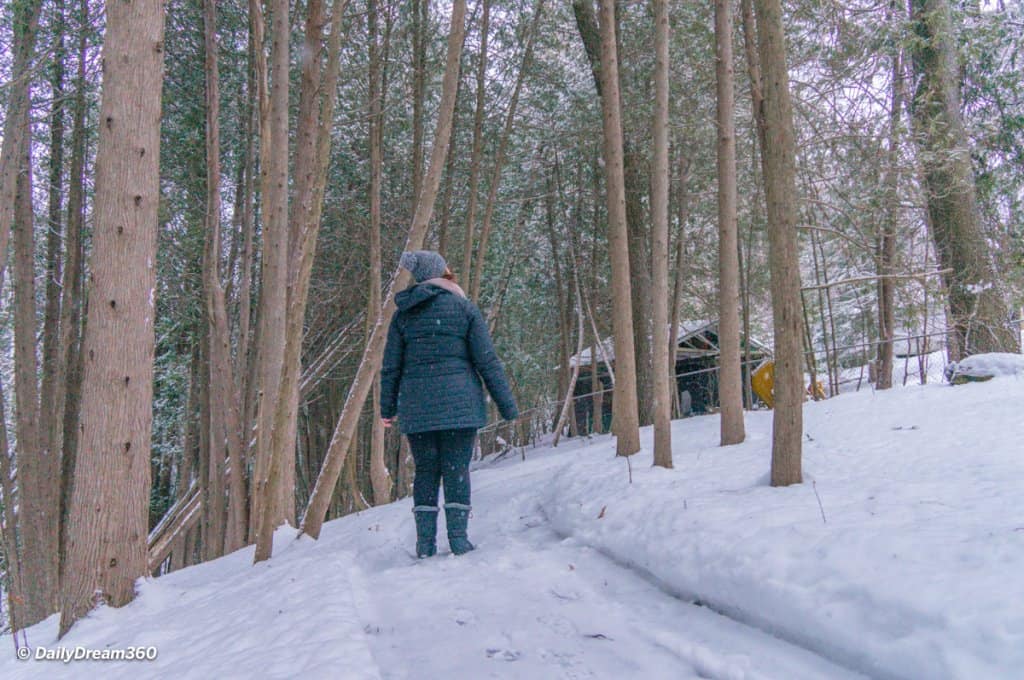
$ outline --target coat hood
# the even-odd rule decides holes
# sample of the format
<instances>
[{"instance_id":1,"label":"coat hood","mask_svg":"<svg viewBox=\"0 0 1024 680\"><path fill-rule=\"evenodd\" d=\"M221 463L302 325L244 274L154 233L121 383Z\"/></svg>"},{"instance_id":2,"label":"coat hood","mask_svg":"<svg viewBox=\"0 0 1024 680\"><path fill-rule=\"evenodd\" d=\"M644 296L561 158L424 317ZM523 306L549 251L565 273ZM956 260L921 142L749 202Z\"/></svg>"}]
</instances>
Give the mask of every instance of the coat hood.
<instances>
[{"instance_id":1,"label":"coat hood","mask_svg":"<svg viewBox=\"0 0 1024 680\"><path fill-rule=\"evenodd\" d=\"M465 298L465 294L457 284L442 278L435 278L413 285L397 294L395 298L396 307L400 311L405 311L413 308L433 298L442 293L448 293Z\"/></svg>"}]
</instances>

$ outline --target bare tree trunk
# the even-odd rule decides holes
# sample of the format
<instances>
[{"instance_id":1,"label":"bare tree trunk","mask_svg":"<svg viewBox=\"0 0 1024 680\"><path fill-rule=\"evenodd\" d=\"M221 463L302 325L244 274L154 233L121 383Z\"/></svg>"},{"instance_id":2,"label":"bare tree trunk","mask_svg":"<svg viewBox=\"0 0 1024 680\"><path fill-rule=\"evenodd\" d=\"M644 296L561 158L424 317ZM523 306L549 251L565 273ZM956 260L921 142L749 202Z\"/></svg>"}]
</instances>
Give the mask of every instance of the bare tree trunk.
<instances>
[{"instance_id":1,"label":"bare tree trunk","mask_svg":"<svg viewBox=\"0 0 1024 680\"><path fill-rule=\"evenodd\" d=\"M468 206L466 216L463 259L461 273L464 281L470 281L472 276L473 248L476 213L478 203L479 181L483 142L483 127L486 92L487 49L490 11L490 0L481 0L483 9L481 20L481 42L476 79L476 102L470 166Z\"/></svg>"},{"instance_id":2,"label":"bare tree trunk","mask_svg":"<svg viewBox=\"0 0 1024 680\"><path fill-rule=\"evenodd\" d=\"M227 359L219 344L226 331L218 326L217 291L223 296L219 278L220 230L219 88L216 33L216 0L204 0L205 89L206 121L206 157L207 189L205 222L206 238L202 268L206 319L207 341L206 372L203 388L207 393L205 401L209 410L205 422L209 424L209 442L207 480L204 503L205 529L203 548L205 560L211 560L224 554L226 523L224 485L225 471L224 462L227 454L228 436L224 421L225 409L228 405L222 401L225 395L225 367L222 362Z\"/></svg>"},{"instance_id":3,"label":"bare tree trunk","mask_svg":"<svg viewBox=\"0 0 1024 680\"><path fill-rule=\"evenodd\" d=\"M526 72L529 67L532 57L534 40L544 4L544 0L538 0L528 32L522 60L507 112L504 128L494 161L477 250L469 294L471 299L475 301L479 300L482 277L486 262L486 258L494 211L497 203L497 195L508 146L512 133L520 95Z\"/></svg>"},{"instance_id":4,"label":"bare tree trunk","mask_svg":"<svg viewBox=\"0 0 1024 680\"><path fill-rule=\"evenodd\" d=\"M18 518L15 511L17 500L14 492L13 477L11 469L11 456L8 446L8 435L6 427L6 409L2 386L0 381L0 493L2 493L3 507L2 524L0 524L0 547L3 551L6 581L3 585L7 598L8 625L13 633L25 628L26 590L21 572L21 559L18 535Z\"/></svg>"},{"instance_id":5,"label":"bare tree trunk","mask_svg":"<svg viewBox=\"0 0 1024 680\"><path fill-rule=\"evenodd\" d=\"M76 459L82 364L80 350L83 300L82 227L84 220L84 167L87 141L86 118L86 87L87 33L85 29L89 14L88 0L81 0L79 6L79 35L77 61L76 88L72 118L72 130L67 217L67 229L64 241L65 258L60 305L60 370L63 374L55 381L65 387L57 392L54 407L55 419L62 430L61 442L60 499L59 573L63 575L67 541L67 528Z\"/></svg>"},{"instance_id":6,"label":"bare tree trunk","mask_svg":"<svg viewBox=\"0 0 1024 680\"><path fill-rule=\"evenodd\" d=\"M557 310L559 349L559 365L556 388L556 399L565 394L571 375L570 361L572 356L570 333L571 325L569 308L571 303L567 302L567 286L562 273L562 263L561 250L555 225L554 190L550 178L546 178L544 195L545 219L551 251L555 287L554 291Z\"/></svg>"},{"instance_id":7,"label":"bare tree trunk","mask_svg":"<svg viewBox=\"0 0 1024 680\"><path fill-rule=\"evenodd\" d=\"M203 267L209 350L208 360L209 378L206 388L209 392L210 455L209 460L210 483L205 510L213 531L203 545L208 560L244 546L246 521L240 406L232 362L225 290L220 278L221 228L220 221L219 98L218 50L216 39L216 0L204 0L204 11L207 89L206 94L207 116L207 203L206 222L207 236Z\"/></svg>"},{"instance_id":8,"label":"bare tree trunk","mask_svg":"<svg viewBox=\"0 0 1024 680\"><path fill-rule=\"evenodd\" d=\"M6 104L6 115L4 123L2 148L0 146L0 255L0 287L2 287L7 259L8 244L12 222L15 218L15 198L29 123L29 81L33 73L31 67L35 46L41 4L40 0L32 0L13 5L13 50L12 78Z\"/></svg>"},{"instance_id":9,"label":"bare tree trunk","mask_svg":"<svg viewBox=\"0 0 1024 680\"><path fill-rule=\"evenodd\" d=\"M764 144L764 126L761 112L763 108L763 94L759 60L757 52L755 19L753 11L752 0L741 0L741 18L745 57L747 69L756 139L752 145L752 164L756 166L758 153L763 154ZM762 184L755 176L755 193L752 202L751 219L747 233L747 247L745 269L740 272L745 276L741 282L743 289L743 331L747 377L744 381L744 389L748 408L753 408L753 396L750 375L754 368L751 363L750 340L750 266L752 255L752 239L756 210L761 211L760 198Z\"/></svg>"},{"instance_id":10,"label":"bare tree trunk","mask_svg":"<svg viewBox=\"0 0 1024 680\"><path fill-rule=\"evenodd\" d=\"M297 158L306 157L308 162L296 165L296 197L294 209L298 214L293 220L289 238L288 297L285 356L273 423L271 468L269 472L270 488L277 489L282 516L278 514L278 521L294 521L294 485L298 395L304 319L317 237L320 225L331 141L330 132L337 95L337 82L340 61L341 17L348 0L335 0L332 6L331 31L327 47L325 71L321 79L323 10L319 1L310 3L300 102ZM257 537L256 561L269 558L271 550L272 529L277 524L268 512Z\"/></svg>"},{"instance_id":11,"label":"bare tree trunk","mask_svg":"<svg viewBox=\"0 0 1024 680\"><path fill-rule=\"evenodd\" d=\"M429 0L412 0L413 28L413 143L411 164L412 168L412 202L414 210L421 192L423 182L424 106L426 94L426 58L429 27Z\"/></svg>"},{"instance_id":12,"label":"bare tree trunk","mask_svg":"<svg viewBox=\"0 0 1024 680\"><path fill-rule=\"evenodd\" d=\"M199 400L199 390L201 379L201 364L198 350L194 350L190 368L190 380L188 398L186 404L185 415L184 434L176 484L176 500L181 500L187 493L192 483L193 460L198 432L198 428L194 414L197 409ZM187 536L184 534L176 539L172 547L172 554L170 570L174 571L187 566Z\"/></svg>"},{"instance_id":13,"label":"bare tree trunk","mask_svg":"<svg viewBox=\"0 0 1024 680\"><path fill-rule=\"evenodd\" d=\"M249 0L250 37L259 144L258 165L260 173L259 191L261 210L260 284L252 349L248 358L245 400L245 426L244 439L252 472L249 487L249 517L248 540L254 543L265 494L260 484L267 474L266 466L269 455L269 433L263 432L264 417L263 412L264 372L270 379L274 379L263 357L265 317L263 288L267 285L265 268L268 258L276 256L269 252L266 231L274 189L271 185L269 171L272 142L271 109L268 67L265 46L265 21L263 5L259 0ZM273 237L277 248L284 248L284 241L278 234ZM281 280L280 272L275 271L279 284Z\"/></svg>"},{"instance_id":14,"label":"bare tree trunk","mask_svg":"<svg viewBox=\"0 0 1024 680\"><path fill-rule=\"evenodd\" d=\"M643 202L648 193L640 167L644 158L627 134L623 133L623 174L630 271L632 316L638 397L638 423L646 425L653 421L648 407L653 401L650 313L651 283L648 246L648 234L646 230ZM593 10L592 0L572 0L577 25L592 71L598 96L603 100L606 90L602 73L600 29ZM621 81L617 75L616 86L621 92ZM619 108L621 113L621 94Z\"/></svg>"},{"instance_id":15,"label":"bare tree trunk","mask_svg":"<svg viewBox=\"0 0 1024 680\"><path fill-rule=\"evenodd\" d=\"M272 532L282 521L283 508L278 508L281 493L272 476L274 453L272 437L286 356L288 254L288 138L289 4L286 0L274 0L271 4L271 54L267 73L270 84L269 109L262 118L261 140L263 221L262 273L259 321L259 379L260 397L258 410L257 447L252 509L257 547L254 558L258 562L270 557Z\"/></svg>"},{"instance_id":16,"label":"bare tree trunk","mask_svg":"<svg viewBox=\"0 0 1024 680\"><path fill-rule=\"evenodd\" d=\"M628 456L640 450L636 373L636 356L634 348L628 231L627 227L623 165L622 133L614 0L602 0L600 13L602 101L609 246L612 265L613 313L616 371L615 390L613 400L613 431L617 438L617 455Z\"/></svg>"},{"instance_id":17,"label":"bare tree trunk","mask_svg":"<svg viewBox=\"0 0 1024 680\"><path fill-rule=\"evenodd\" d=\"M53 513L53 545L47 548L52 559L53 605L55 609L59 593L60 467L63 438L62 408L55 408L65 389L60 340L62 260L61 256L62 234L65 115L65 46L64 35L66 28L64 0L55 3L54 34L55 44L51 75L51 85L54 97L50 114L50 172L48 192L48 226L46 244L45 306L42 346L42 371L40 404L45 406L40 413L41 445L47 456L46 487L48 511Z\"/></svg>"},{"instance_id":18,"label":"bare tree trunk","mask_svg":"<svg viewBox=\"0 0 1024 680\"><path fill-rule=\"evenodd\" d=\"M386 320L395 310L394 293L406 285L409 277L407 272L399 270L394 277L380 314L368 338L365 350L334 432L319 475L301 524L302 531L314 538L318 537L362 409L373 383L372 376L378 371L383 352L386 335ZM448 43L448 52L437 125L429 167L406 245L406 250L416 250L421 247L426 234L439 186L451 130L465 22L466 0L455 0L452 11L452 23Z\"/></svg>"},{"instance_id":19,"label":"bare tree trunk","mask_svg":"<svg viewBox=\"0 0 1024 680\"><path fill-rule=\"evenodd\" d=\"M654 400L653 406L654 424L654 465L672 468L671 417L671 393L672 371L669 367L668 271L669 245L668 229L669 213L668 200L670 176L668 123L669 119L669 26L666 0L652 0L655 30L655 72L654 76L656 95L653 129L652 222L652 289L653 321L652 353Z\"/></svg>"},{"instance_id":20,"label":"bare tree trunk","mask_svg":"<svg viewBox=\"0 0 1024 680\"><path fill-rule=\"evenodd\" d=\"M801 353L800 289L798 251L795 169L795 140L789 91L787 61L780 0L755 0L760 64L763 71L764 98L761 111L765 133L762 161L767 207L775 356L775 372L771 482L774 487L801 482L803 379Z\"/></svg>"},{"instance_id":21,"label":"bare tree trunk","mask_svg":"<svg viewBox=\"0 0 1024 680\"><path fill-rule=\"evenodd\" d=\"M595 336L590 347L591 365L590 364L591 380L592 404L592 428L593 432L600 434L604 432L603 414L603 408L604 386L599 373L596 357L597 345L601 340Z\"/></svg>"},{"instance_id":22,"label":"bare tree trunk","mask_svg":"<svg viewBox=\"0 0 1024 680\"><path fill-rule=\"evenodd\" d=\"M911 11L916 37L914 41L914 67L919 79L913 102L913 114L924 175L930 223L940 265L953 271L945 277L954 332L964 356L984 352L1018 352L1020 348L1016 333L1009 322L1010 314L991 258L978 212L975 181L961 113L960 74L949 0L911 0Z\"/></svg>"},{"instance_id":23,"label":"bare tree trunk","mask_svg":"<svg viewBox=\"0 0 1024 680\"><path fill-rule=\"evenodd\" d=\"M572 367L571 374L566 386L565 397L555 430L555 435L552 445L557 446L567 420L571 417L570 426L570 432L573 436L577 436L576 428L571 424L576 420L576 416L573 396L580 372L581 367L579 359L584 346L584 336L585 332L584 315L579 279L579 268L577 259L574 253L571 259L573 264L573 286L577 319L577 344L576 351L577 361Z\"/></svg>"},{"instance_id":24,"label":"bare tree trunk","mask_svg":"<svg viewBox=\"0 0 1024 680\"><path fill-rule=\"evenodd\" d=\"M134 580L147 573L147 548L154 339L155 254L159 189L160 118L163 51L163 4L152 0L140 0L129 5L114 3L108 6L103 54L105 66L96 169L96 196L89 315L83 346L84 364L79 444L68 531L69 543L62 588L61 636L100 600L119 607L134 599Z\"/></svg>"},{"instance_id":25,"label":"bare tree trunk","mask_svg":"<svg viewBox=\"0 0 1024 680\"><path fill-rule=\"evenodd\" d=\"M453 134L450 140L446 158L446 166L444 176L444 191L441 203L441 214L439 224L437 228L437 252L443 256L447 261L449 257L450 227L456 168L456 156L457 136ZM454 119L453 126L457 127L459 114L458 103L460 99L458 93L456 97L457 106L453 115ZM461 94L461 74L459 80L459 91Z\"/></svg>"},{"instance_id":26,"label":"bare tree trunk","mask_svg":"<svg viewBox=\"0 0 1024 680\"><path fill-rule=\"evenodd\" d=\"M255 157L255 146L253 140L255 129L254 122L256 105L246 119L247 143L243 178L244 186L241 206L236 206L236 210L242 209L241 223L243 234L243 240L237 297L238 317L238 338L234 371L238 385L238 395L247 395L247 360L251 343L252 274L254 255L254 241L255 221L253 212ZM246 432L248 423L244 417L241 422Z\"/></svg>"},{"instance_id":27,"label":"bare tree trunk","mask_svg":"<svg viewBox=\"0 0 1024 680\"><path fill-rule=\"evenodd\" d=\"M886 159L887 165L885 183L885 215L878 241L877 261L880 278L878 283L879 331L876 389L887 389L892 388L894 320L894 296L895 282L889 277L895 273L896 233L899 216L899 184L900 180L899 159L900 128L902 107L903 73L902 51L899 45L892 47L892 84L890 113L889 146ZM899 14L894 1L890 6L890 21L896 21Z\"/></svg>"},{"instance_id":28,"label":"bare tree trunk","mask_svg":"<svg viewBox=\"0 0 1024 680\"><path fill-rule=\"evenodd\" d=\"M715 7L718 141L717 147L718 169L719 283L719 313L718 336L720 352L719 367L720 440L722 446L741 443L745 437L743 414L739 321L739 274L737 220L736 147L734 113L734 74L732 40L733 24L731 4L725 0L716 0Z\"/></svg>"},{"instance_id":29,"label":"bare tree trunk","mask_svg":"<svg viewBox=\"0 0 1024 680\"><path fill-rule=\"evenodd\" d=\"M18 176L15 206L13 269L15 386L19 507L18 513L19 533L23 545L22 566L28 576L24 625L33 625L56 611L57 582L58 510L57 502L59 457L44 447L44 433L40 431L40 411L36 341L36 308L34 258L34 217L32 203L32 164L28 145L23 145L22 168ZM23 133L25 140L31 137L27 129Z\"/></svg>"},{"instance_id":30,"label":"bare tree trunk","mask_svg":"<svg viewBox=\"0 0 1024 680\"><path fill-rule=\"evenodd\" d=\"M764 99L760 60L757 45L757 29L752 0L741 0L741 9L745 56L746 60L751 98L752 109L760 148L763 154L764 146L764 124L763 105Z\"/></svg>"},{"instance_id":31,"label":"bare tree trunk","mask_svg":"<svg viewBox=\"0 0 1024 680\"><path fill-rule=\"evenodd\" d=\"M381 75L380 52L378 42L377 0L368 0L369 61L370 171L369 203L370 219L370 285L367 315L367 335L372 331L371 325L380 312L382 276L381 227L382 144L383 140L383 93L381 89ZM381 420L380 401L380 374L374 377L370 453L370 473L374 505L390 503L392 481L384 459L384 428Z\"/></svg>"},{"instance_id":32,"label":"bare tree trunk","mask_svg":"<svg viewBox=\"0 0 1024 680\"><path fill-rule=\"evenodd\" d=\"M689 160L685 152L681 150L679 166L678 205L678 233L676 237L675 272L671 307L669 345L669 368L672 379L672 396L674 406L678 414L682 416L679 400L679 391L676 375L676 368L678 353L679 329L683 290L686 279L687 266L686 261L686 225L689 214Z\"/></svg>"}]
</instances>

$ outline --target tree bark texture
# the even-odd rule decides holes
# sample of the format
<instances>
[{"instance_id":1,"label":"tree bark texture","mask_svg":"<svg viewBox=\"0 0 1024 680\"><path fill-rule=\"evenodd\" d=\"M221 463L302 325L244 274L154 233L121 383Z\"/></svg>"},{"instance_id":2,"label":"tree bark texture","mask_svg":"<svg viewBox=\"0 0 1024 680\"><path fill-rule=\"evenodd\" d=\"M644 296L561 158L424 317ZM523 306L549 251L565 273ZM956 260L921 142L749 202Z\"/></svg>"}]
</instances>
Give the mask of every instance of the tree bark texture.
<instances>
[{"instance_id":1,"label":"tree bark texture","mask_svg":"<svg viewBox=\"0 0 1024 680\"><path fill-rule=\"evenodd\" d=\"M652 312L653 331L652 335L654 446L654 465L672 468L671 417L671 391L674 380L669 360L670 348L668 309L669 292L668 275L669 241L669 185L670 181L668 124L669 120L669 26L667 0L652 0L655 28L655 109L653 125L653 169L651 193L652 215Z\"/></svg>"},{"instance_id":2,"label":"tree bark texture","mask_svg":"<svg viewBox=\"0 0 1024 680\"><path fill-rule=\"evenodd\" d=\"M613 316L616 371L616 379L613 400L613 431L617 439L617 455L628 456L640 450L637 396L636 355L634 345L628 230L626 220L626 201L623 168L623 144L616 41L615 0L602 0L600 12L602 100L602 113L604 132L604 156L609 247L612 266Z\"/></svg>"},{"instance_id":3,"label":"tree bark texture","mask_svg":"<svg viewBox=\"0 0 1024 680\"><path fill-rule=\"evenodd\" d=\"M718 326L719 364L720 441L722 446L740 443L745 439L743 410L739 318L740 305L737 212L737 187L734 90L733 31L732 5L728 0L715 0L717 101L718 141L717 139L719 262L719 321Z\"/></svg>"},{"instance_id":4,"label":"tree bark texture","mask_svg":"<svg viewBox=\"0 0 1024 680\"><path fill-rule=\"evenodd\" d=\"M801 317L795 172L796 168L795 140L780 0L755 0L759 58L763 74L763 98L761 115L765 129L762 163L767 205L771 291L774 333L775 369L771 482L773 486L783 486L801 482L803 380L801 348Z\"/></svg>"},{"instance_id":5,"label":"tree bark texture","mask_svg":"<svg viewBox=\"0 0 1024 680\"><path fill-rule=\"evenodd\" d=\"M368 0L369 64L369 123L370 173L369 196L370 232L369 300L367 314L367 334L372 330L370 326L380 312L382 291L381 212L383 121L383 95L381 79L381 63L378 39L378 19L377 0ZM380 374L374 377L370 455L370 474L374 505L390 503L392 483L391 477L385 462L385 434L380 411Z\"/></svg>"},{"instance_id":6,"label":"tree bark texture","mask_svg":"<svg viewBox=\"0 0 1024 680\"><path fill-rule=\"evenodd\" d=\"M61 574L66 553L68 515L73 484L77 445L81 376L81 340L83 305L82 228L85 210L84 171L87 139L86 120L86 79L87 33L80 29L77 59L76 89L72 115L71 155L67 212L67 228L64 241L65 260L60 303L60 375L55 381L64 387L58 390L54 404L55 418L61 428L60 515L59 557ZM79 25L84 26L88 17L89 9L87 0L81 0L79 7Z\"/></svg>"},{"instance_id":7,"label":"tree bark texture","mask_svg":"<svg viewBox=\"0 0 1024 680\"><path fill-rule=\"evenodd\" d=\"M78 448L69 520L67 555L62 582L60 636L100 600L119 607L133 600L135 579L147 573L147 548L154 343L155 253L157 229L164 13L162 3L151 0L108 4L103 52L104 73L95 174L96 186L88 320L82 349L84 359Z\"/></svg>"},{"instance_id":8,"label":"tree bark texture","mask_svg":"<svg viewBox=\"0 0 1024 680\"><path fill-rule=\"evenodd\" d=\"M638 417L641 425L651 425L653 416L649 407L653 402L653 372L651 337L651 284L649 237L645 220L644 201L648 194L646 179L642 170L644 156L632 141L637 134L623 123L623 170L630 266L634 345L636 358L636 378L638 393ZM605 88L603 84L601 57L601 33L591 0L573 0L573 8L577 25L591 68L598 96L603 99ZM617 77L616 82L619 88L621 109L621 77Z\"/></svg>"},{"instance_id":9,"label":"tree bark texture","mask_svg":"<svg viewBox=\"0 0 1024 680\"><path fill-rule=\"evenodd\" d=\"M480 53L478 59L476 78L476 97L468 189L469 195L466 216L461 275L464 282L471 281L476 214L478 202L480 168L483 148L483 128L486 93L487 49L489 28L490 0L481 0L483 8L480 27L481 37Z\"/></svg>"},{"instance_id":10,"label":"tree bark texture","mask_svg":"<svg viewBox=\"0 0 1024 680\"><path fill-rule=\"evenodd\" d=\"M8 247L12 222L15 218L15 201L18 180L24 155L25 134L29 124L29 81L32 74L32 64L38 27L41 4L40 0L31 0L24 3L16 3L13 8L13 55L12 72L15 76L10 83L7 97L2 146L0 150L0 254L5 254L0 259L0 287L2 287L7 260L6 255Z\"/></svg>"}]
</instances>

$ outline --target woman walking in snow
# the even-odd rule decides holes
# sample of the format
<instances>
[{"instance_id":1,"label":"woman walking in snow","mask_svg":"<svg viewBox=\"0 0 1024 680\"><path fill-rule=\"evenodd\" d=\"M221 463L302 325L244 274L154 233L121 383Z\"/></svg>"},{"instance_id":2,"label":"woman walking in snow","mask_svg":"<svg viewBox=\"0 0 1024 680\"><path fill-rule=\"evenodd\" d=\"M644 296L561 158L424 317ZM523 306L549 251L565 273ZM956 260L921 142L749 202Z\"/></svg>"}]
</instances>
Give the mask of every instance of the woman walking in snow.
<instances>
[{"instance_id":1,"label":"woman walking in snow","mask_svg":"<svg viewBox=\"0 0 1024 680\"><path fill-rule=\"evenodd\" d=\"M400 265L411 272L416 282L395 297L397 308L390 325L381 373L381 414L386 428L397 418L401 432L407 436L415 463L413 511L417 530L416 555L421 558L435 555L439 484L443 481L447 530L451 551L458 556L475 548L466 536L470 504L469 465L477 430L487 422L482 380L504 419L515 420L519 414L502 366L494 350L485 321L476 305L466 297L440 254L424 250L402 253Z\"/></svg>"}]
</instances>

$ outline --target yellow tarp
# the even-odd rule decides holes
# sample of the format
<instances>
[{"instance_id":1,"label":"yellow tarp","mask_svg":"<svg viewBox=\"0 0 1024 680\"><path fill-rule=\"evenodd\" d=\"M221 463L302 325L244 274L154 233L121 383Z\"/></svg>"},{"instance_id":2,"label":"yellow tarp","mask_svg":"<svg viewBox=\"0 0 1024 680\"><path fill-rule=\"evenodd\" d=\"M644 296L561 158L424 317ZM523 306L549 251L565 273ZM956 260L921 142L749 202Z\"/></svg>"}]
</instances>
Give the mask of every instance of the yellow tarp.
<instances>
[{"instance_id":1,"label":"yellow tarp","mask_svg":"<svg viewBox=\"0 0 1024 680\"><path fill-rule=\"evenodd\" d=\"M773 396L774 380L774 361L766 361L756 368L751 377L751 387L754 392L769 408L773 408L774 400ZM809 385L806 393L817 399L825 399L826 395L822 383L814 381L813 386Z\"/></svg>"},{"instance_id":2,"label":"yellow tarp","mask_svg":"<svg viewBox=\"0 0 1024 680\"><path fill-rule=\"evenodd\" d=\"M754 392L769 408L773 408L774 366L774 361L766 361L756 368L751 377L751 387Z\"/></svg>"}]
</instances>

